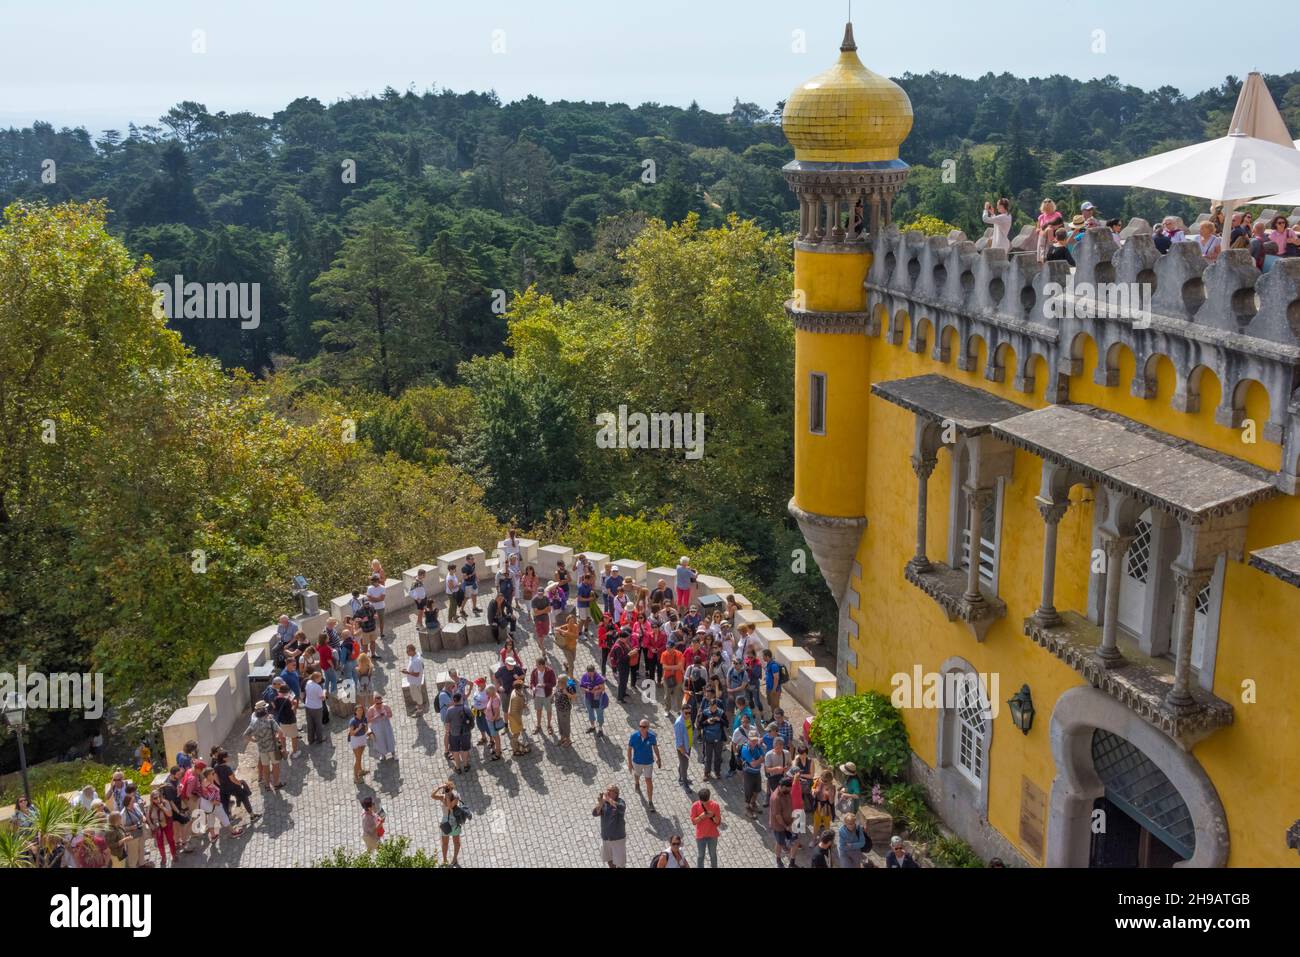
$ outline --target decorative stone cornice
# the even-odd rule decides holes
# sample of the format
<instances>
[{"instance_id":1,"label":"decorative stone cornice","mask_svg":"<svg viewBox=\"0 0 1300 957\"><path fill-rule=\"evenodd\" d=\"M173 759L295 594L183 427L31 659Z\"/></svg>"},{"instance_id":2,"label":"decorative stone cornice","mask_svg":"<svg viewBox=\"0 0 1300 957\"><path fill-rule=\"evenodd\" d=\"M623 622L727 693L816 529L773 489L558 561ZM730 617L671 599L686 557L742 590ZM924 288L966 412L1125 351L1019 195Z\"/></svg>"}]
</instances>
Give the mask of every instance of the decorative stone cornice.
<instances>
[{"instance_id":1,"label":"decorative stone cornice","mask_svg":"<svg viewBox=\"0 0 1300 957\"><path fill-rule=\"evenodd\" d=\"M1273 576L1295 587L1300 587L1300 540L1256 550L1250 553L1248 562L1250 566Z\"/></svg>"},{"instance_id":2,"label":"decorative stone cornice","mask_svg":"<svg viewBox=\"0 0 1300 957\"><path fill-rule=\"evenodd\" d=\"M799 308L794 304L794 300L788 300L785 304L785 310L796 329L803 331L832 334L855 334L873 337L879 334L878 325L868 312L848 312L814 311Z\"/></svg>"},{"instance_id":3,"label":"decorative stone cornice","mask_svg":"<svg viewBox=\"0 0 1300 957\"><path fill-rule=\"evenodd\" d=\"M1024 633L1037 644L1044 648L1085 678L1089 684L1103 692L1173 739L1186 750L1216 730L1232 723L1234 715L1231 704L1198 687L1190 690L1195 704L1185 713L1173 710L1166 703L1166 697L1173 684L1173 676L1148 664L1130 660L1117 667L1107 668L1097 657L1096 652L1101 644L1102 629L1076 613L1068 611L1062 613L1059 625L1047 626L1032 616L1024 620Z\"/></svg>"},{"instance_id":4,"label":"decorative stone cornice","mask_svg":"<svg viewBox=\"0 0 1300 957\"><path fill-rule=\"evenodd\" d=\"M949 621L961 620L969 626L977 641L982 641L995 621L1006 616L1007 608L1005 602L993 595L983 594L980 601L970 601L964 594L967 582L967 572L953 568L941 562L930 561L928 567L923 570L910 561L904 568L904 578L934 600L943 610Z\"/></svg>"}]
</instances>

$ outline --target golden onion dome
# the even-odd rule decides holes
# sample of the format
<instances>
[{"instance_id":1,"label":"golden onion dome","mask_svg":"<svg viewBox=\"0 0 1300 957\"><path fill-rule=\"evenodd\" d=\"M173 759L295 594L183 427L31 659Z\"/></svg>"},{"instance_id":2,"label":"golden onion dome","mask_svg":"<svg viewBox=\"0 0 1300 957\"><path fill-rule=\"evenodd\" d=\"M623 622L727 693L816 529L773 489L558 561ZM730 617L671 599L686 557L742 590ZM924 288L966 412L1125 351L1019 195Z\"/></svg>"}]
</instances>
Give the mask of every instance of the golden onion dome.
<instances>
[{"instance_id":1,"label":"golden onion dome","mask_svg":"<svg viewBox=\"0 0 1300 957\"><path fill-rule=\"evenodd\" d=\"M795 150L796 159L811 162L866 162L898 159L900 145L910 132L913 122L911 102L905 91L893 81L866 68L857 55L851 24L847 24L838 62L830 69L800 85L787 99L782 116L783 133Z\"/></svg>"}]
</instances>

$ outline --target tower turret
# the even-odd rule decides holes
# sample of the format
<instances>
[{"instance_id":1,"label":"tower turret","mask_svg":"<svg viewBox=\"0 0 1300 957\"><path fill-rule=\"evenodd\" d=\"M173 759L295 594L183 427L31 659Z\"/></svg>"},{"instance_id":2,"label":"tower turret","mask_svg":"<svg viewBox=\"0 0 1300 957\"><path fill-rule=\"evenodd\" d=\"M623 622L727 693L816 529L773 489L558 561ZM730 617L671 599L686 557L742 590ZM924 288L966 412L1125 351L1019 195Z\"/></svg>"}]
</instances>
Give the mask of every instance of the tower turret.
<instances>
[{"instance_id":1,"label":"tower turret","mask_svg":"<svg viewBox=\"0 0 1300 957\"><path fill-rule=\"evenodd\" d=\"M868 362L870 344L864 282L871 263L870 238L892 220L893 199L906 180L909 166L899 159L899 148L912 126L912 107L906 93L894 82L865 68L858 56L851 23L847 24L837 64L798 87L787 100L782 117L783 131L796 156L782 171L799 200L800 214L795 249L795 291L786 308L796 328L795 487L790 507L840 608L840 673L848 666L846 635L853 563L867 519L864 512L866 474Z\"/></svg>"}]
</instances>

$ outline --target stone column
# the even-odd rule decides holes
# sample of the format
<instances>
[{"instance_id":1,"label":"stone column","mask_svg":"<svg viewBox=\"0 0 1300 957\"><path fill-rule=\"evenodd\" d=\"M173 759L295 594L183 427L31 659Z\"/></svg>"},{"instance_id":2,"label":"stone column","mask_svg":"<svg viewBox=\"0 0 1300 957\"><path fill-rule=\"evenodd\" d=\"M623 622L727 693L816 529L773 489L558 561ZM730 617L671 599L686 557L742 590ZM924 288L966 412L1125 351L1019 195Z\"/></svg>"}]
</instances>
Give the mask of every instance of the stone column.
<instances>
[{"instance_id":1,"label":"stone column","mask_svg":"<svg viewBox=\"0 0 1300 957\"><path fill-rule=\"evenodd\" d=\"M1176 713L1187 713L1195 708L1195 701L1190 690L1196 597L1212 578L1213 570L1189 570L1176 563L1172 569L1174 574L1177 596L1177 607L1175 615L1175 665L1174 684L1165 700L1166 705Z\"/></svg>"},{"instance_id":2,"label":"stone column","mask_svg":"<svg viewBox=\"0 0 1300 957\"><path fill-rule=\"evenodd\" d=\"M881 193L877 188L871 191L869 202L869 230L872 238L878 236L882 227L881 218Z\"/></svg>"},{"instance_id":3,"label":"stone column","mask_svg":"<svg viewBox=\"0 0 1300 957\"><path fill-rule=\"evenodd\" d=\"M968 530L970 538L970 549L967 586L962 598L971 603L984 601L980 588L979 570L980 566L980 549L983 509L993 498L995 491L991 488L976 488L966 487L965 491L968 504Z\"/></svg>"},{"instance_id":4,"label":"stone column","mask_svg":"<svg viewBox=\"0 0 1300 957\"><path fill-rule=\"evenodd\" d=\"M822 217L825 211L825 200L822 194L818 193L814 193L810 196L814 215L810 239L814 242L820 242L826 236L822 223Z\"/></svg>"},{"instance_id":5,"label":"stone column","mask_svg":"<svg viewBox=\"0 0 1300 957\"><path fill-rule=\"evenodd\" d=\"M928 494L928 481L937 463L937 458L913 455L911 459L912 468L918 479L918 491L916 549L915 553L909 564L914 571L923 573L930 570L931 565L926 554Z\"/></svg>"},{"instance_id":6,"label":"stone column","mask_svg":"<svg viewBox=\"0 0 1300 957\"><path fill-rule=\"evenodd\" d=\"M1117 646L1119 597L1123 573L1123 563L1133 539L1131 535L1117 535L1104 530L1100 533L1106 560L1106 585L1103 616L1103 627L1101 644L1094 655L1104 668L1114 668L1126 663Z\"/></svg>"},{"instance_id":7,"label":"stone column","mask_svg":"<svg viewBox=\"0 0 1300 957\"><path fill-rule=\"evenodd\" d=\"M798 239L803 241L808 239L809 231L809 221L810 217L809 204L806 194L801 192L798 197L799 199L799 205L800 219L799 224Z\"/></svg>"},{"instance_id":8,"label":"stone column","mask_svg":"<svg viewBox=\"0 0 1300 957\"><path fill-rule=\"evenodd\" d=\"M1069 501L1057 502L1037 498L1036 502L1045 524L1045 533L1040 606L1035 613L1035 617L1041 626L1050 627L1060 624L1061 618L1054 606L1054 583L1056 566L1058 526L1069 506Z\"/></svg>"},{"instance_id":9,"label":"stone column","mask_svg":"<svg viewBox=\"0 0 1300 957\"><path fill-rule=\"evenodd\" d=\"M840 243L846 240L846 230L842 224L841 212L843 204L842 196L836 195L830 200L831 216L831 223L830 238L832 242Z\"/></svg>"}]
</instances>

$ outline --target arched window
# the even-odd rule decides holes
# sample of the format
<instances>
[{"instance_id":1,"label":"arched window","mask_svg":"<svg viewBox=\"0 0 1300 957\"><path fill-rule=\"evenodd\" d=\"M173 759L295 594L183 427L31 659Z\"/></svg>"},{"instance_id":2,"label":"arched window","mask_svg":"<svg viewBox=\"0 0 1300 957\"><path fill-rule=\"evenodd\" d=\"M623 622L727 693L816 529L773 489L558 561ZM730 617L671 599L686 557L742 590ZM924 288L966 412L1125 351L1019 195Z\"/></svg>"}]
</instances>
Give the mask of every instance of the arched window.
<instances>
[{"instance_id":1,"label":"arched window","mask_svg":"<svg viewBox=\"0 0 1300 957\"><path fill-rule=\"evenodd\" d=\"M986 765L985 742L988 714L988 704L977 677L971 673L954 672L948 676L955 686L955 706L953 710L955 720L954 763L964 776L978 787L982 785Z\"/></svg>"}]
</instances>

